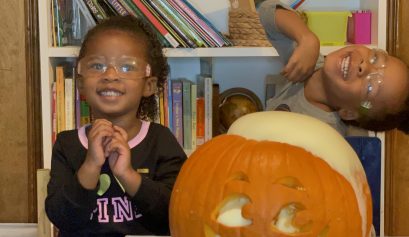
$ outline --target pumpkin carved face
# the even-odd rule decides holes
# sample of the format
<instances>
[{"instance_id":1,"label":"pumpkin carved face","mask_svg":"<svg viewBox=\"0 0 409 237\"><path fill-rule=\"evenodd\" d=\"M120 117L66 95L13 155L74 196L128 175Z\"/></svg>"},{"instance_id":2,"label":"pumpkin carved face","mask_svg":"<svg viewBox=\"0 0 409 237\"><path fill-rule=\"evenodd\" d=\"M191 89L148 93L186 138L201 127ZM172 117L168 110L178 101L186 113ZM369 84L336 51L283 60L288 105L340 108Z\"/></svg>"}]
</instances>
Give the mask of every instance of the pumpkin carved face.
<instances>
[{"instance_id":1,"label":"pumpkin carved face","mask_svg":"<svg viewBox=\"0 0 409 237\"><path fill-rule=\"evenodd\" d=\"M372 215L369 189L364 176L360 173L354 174L362 183L360 190L365 198L364 202L358 200L361 195L356 194L356 185L351 185L350 179L346 178L323 159L300 147L281 142L249 139L239 135L222 135L213 139L196 150L183 166L173 190L170 208L170 223L172 237L270 237L303 236L320 237L369 236Z\"/></svg>"}]
</instances>

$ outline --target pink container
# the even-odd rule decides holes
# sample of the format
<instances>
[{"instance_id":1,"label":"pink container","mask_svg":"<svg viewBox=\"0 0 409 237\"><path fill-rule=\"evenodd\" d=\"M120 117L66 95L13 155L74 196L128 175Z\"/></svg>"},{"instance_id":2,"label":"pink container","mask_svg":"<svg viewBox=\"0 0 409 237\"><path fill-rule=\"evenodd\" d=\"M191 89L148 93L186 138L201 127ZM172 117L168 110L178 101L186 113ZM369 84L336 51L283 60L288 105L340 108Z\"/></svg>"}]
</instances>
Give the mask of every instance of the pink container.
<instances>
[{"instance_id":1,"label":"pink container","mask_svg":"<svg viewBox=\"0 0 409 237\"><path fill-rule=\"evenodd\" d=\"M352 12L352 17L349 17L348 22L347 39L349 43L358 44L370 44L371 42L371 12L369 11L360 11L362 10L358 11Z\"/></svg>"}]
</instances>

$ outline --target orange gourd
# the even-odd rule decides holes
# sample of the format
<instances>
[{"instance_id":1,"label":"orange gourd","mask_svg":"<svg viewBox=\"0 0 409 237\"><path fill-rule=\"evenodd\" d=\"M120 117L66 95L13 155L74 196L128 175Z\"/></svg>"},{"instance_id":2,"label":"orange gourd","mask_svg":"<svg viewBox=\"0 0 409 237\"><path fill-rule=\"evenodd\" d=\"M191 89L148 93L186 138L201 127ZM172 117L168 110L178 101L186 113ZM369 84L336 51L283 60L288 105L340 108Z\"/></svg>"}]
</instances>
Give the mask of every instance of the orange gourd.
<instances>
[{"instance_id":1,"label":"orange gourd","mask_svg":"<svg viewBox=\"0 0 409 237\"><path fill-rule=\"evenodd\" d=\"M371 199L368 185L362 174L356 174L363 182L362 194L365 198L364 213L360 212L357 196L351 183L342 175L331 167L326 161L299 147L284 143L272 141L258 141L235 135L221 135L206 143L196 150L183 166L173 189L170 206L170 225L172 237L308 237L358 237L369 236L372 219Z\"/></svg>"}]
</instances>

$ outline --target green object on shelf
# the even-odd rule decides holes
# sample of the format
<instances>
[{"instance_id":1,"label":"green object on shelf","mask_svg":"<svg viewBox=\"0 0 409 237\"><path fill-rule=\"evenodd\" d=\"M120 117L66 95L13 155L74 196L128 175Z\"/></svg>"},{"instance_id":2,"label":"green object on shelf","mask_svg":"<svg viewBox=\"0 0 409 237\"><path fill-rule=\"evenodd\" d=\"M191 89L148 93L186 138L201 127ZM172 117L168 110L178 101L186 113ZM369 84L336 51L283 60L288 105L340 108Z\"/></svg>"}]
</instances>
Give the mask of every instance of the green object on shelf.
<instances>
[{"instance_id":1,"label":"green object on shelf","mask_svg":"<svg viewBox=\"0 0 409 237\"><path fill-rule=\"evenodd\" d=\"M334 46L345 45L347 38L347 27L348 19L351 15L351 11L304 11L308 19L308 23L307 24L311 31L315 33L320 40L320 44L324 46Z\"/></svg>"}]
</instances>

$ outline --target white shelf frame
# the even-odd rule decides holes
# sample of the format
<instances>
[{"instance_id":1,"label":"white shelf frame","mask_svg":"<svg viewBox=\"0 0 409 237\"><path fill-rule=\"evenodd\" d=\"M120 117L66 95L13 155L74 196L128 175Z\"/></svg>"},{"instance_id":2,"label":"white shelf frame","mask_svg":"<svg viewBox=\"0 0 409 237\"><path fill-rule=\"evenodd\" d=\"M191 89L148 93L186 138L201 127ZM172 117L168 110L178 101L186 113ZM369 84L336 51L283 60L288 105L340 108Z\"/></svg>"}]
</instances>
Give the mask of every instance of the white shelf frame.
<instances>
[{"instance_id":1,"label":"white shelf frame","mask_svg":"<svg viewBox=\"0 0 409 237\"><path fill-rule=\"evenodd\" d=\"M74 58L78 55L79 47L51 47L51 27L50 22L51 18L50 5L50 0L38 0L39 26L40 61L41 79L42 117L43 167L50 168L51 164L52 141L51 98L51 82L53 79L52 61L59 58ZM208 48L186 49L164 49L165 55L170 58L181 58L220 57L275 57L279 55L273 47L262 47L258 48L250 47L229 47L227 48ZM372 34L373 44L366 46L373 47L386 48L387 9L387 4L386 0L355 0L359 2L359 8L371 10L373 14L372 21ZM200 0L188 0L196 7L208 17L212 20L212 17L223 10L218 6L225 5L227 0L208 0L204 2ZM384 202L385 156L385 145L384 133L373 134L382 140L382 167L381 180L382 184L381 193L381 230L378 234L382 237L384 236ZM321 54L326 55L340 48L339 46L321 47ZM327 4L327 0L311 0L309 4L316 2L323 1ZM211 10L206 12L206 7Z\"/></svg>"}]
</instances>

